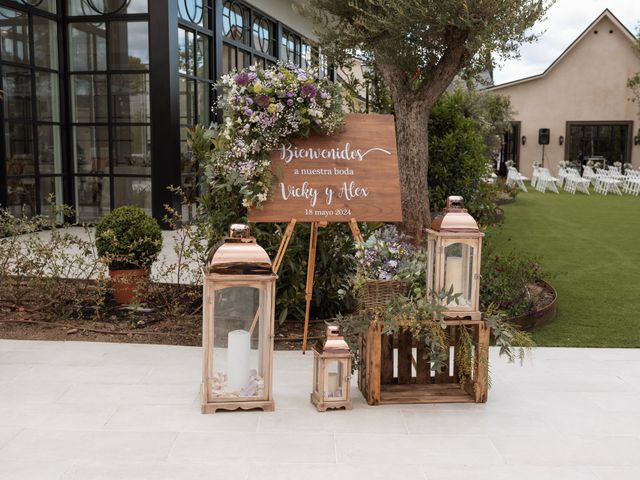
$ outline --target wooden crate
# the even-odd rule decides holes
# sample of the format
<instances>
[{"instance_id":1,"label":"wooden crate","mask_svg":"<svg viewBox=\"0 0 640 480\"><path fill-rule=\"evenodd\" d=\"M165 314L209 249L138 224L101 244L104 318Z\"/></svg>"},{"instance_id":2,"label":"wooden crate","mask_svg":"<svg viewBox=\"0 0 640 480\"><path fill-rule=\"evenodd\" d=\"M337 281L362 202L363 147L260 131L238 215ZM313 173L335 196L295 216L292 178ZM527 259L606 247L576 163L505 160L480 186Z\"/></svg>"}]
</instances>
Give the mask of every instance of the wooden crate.
<instances>
[{"instance_id":1,"label":"wooden crate","mask_svg":"<svg viewBox=\"0 0 640 480\"><path fill-rule=\"evenodd\" d=\"M447 320L447 332L450 346L449 360L445 369L438 373L431 371L431 364L425 356L425 348L422 342L416 342L408 331L393 335L381 335L379 326L371 325L367 334L361 340L358 385L369 405L409 403L483 403L487 401L488 381L488 351L490 335L489 328L484 320ZM456 352L461 328L467 328L473 340L472 359L472 375L464 384L460 383L457 369Z\"/></svg>"}]
</instances>

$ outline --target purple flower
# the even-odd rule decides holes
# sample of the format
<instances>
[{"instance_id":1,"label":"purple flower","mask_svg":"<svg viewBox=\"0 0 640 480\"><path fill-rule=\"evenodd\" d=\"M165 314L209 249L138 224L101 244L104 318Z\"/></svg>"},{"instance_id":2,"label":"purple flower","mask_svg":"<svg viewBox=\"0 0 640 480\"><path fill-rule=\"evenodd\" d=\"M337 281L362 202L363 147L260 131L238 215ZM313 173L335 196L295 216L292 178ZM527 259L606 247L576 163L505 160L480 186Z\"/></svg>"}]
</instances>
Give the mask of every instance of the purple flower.
<instances>
[{"instance_id":1,"label":"purple flower","mask_svg":"<svg viewBox=\"0 0 640 480\"><path fill-rule=\"evenodd\" d=\"M312 98L316 96L317 94L317 89L313 84L309 83L305 83L301 88L301 94L303 97Z\"/></svg>"},{"instance_id":2,"label":"purple flower","mask_svg":"<svg viewBox=\"0 0 640 480\"><path fill-rule=\"evenodd\" d=\"M290 91L287 91L286 94L285 94L287 98L290 98L294 97L294 93Z\"/></svg>"},{"instance_id":3,"label":"purple flower","mask_svg":"<svg viewBox=\"0 0 640 480\"><path fill-rule=\"evenodd\" d=\"M327 99L331 96L327 91L323 90L320 93L320 97L323 99Z\"/></svg>"},{"instance_id":4,"label":"purple flower","mask_svg":"<svg viewBox=\"0 0 640 480\"><path fill-rule=\"evenodd\" d=\"M247 116L251 116L253 114L253 110L247 107L246 106L243 110L244 114Z\"/></svg>"},{"instance_id":5,"label":"purple flower","mask_svg":"<svg viewBox=\"0 0 640 480\"><path fill-rule=\"evenodd\" d=\"M257 74L254 72L249 72L248 75L248 79L251 81L255 80L257 78Z\"/></svg>"},{"instance_id":6,"label":"purple flower","mask_svg":"<svg viewBox=\"0 0 640 480\"><path fill-rule=\"evenodd\" d=\"M250 79L249 80L249 76L246 72L242 72L235 77L235 83L240 86L244 86L248 84Z\"/></svg>"},{"instance_id":7,"label":"purple flower","mask_svg":"<svg viewBox=\"0 0 640 480\"><path fill-rule=\"evenodd\" d=\"M259 107L266 108L270 103L269 97L265 95L261 95L256 98L256 103Z\"/></svg>"},{"instance_id":8,"label":"purple flower","mask_svg":"<svg viewBox=\"0 0 640 480\"><path fill-rule=\"evenodd\" d=\"M290 107L294 105L294 101L292 99L288 99L286 102L287 106L289 106Z\"/></svg>"},{"instance_id":9,"label":"purple flower","mask_svg":"<svg viewBox=\"0 0 640 480\"><path fill-rule=\"evenodd\" d=\"M253 99L250 97L246 97L246 101L247 105L252 105L253 103Z\"/></svg>"}]
</instances>

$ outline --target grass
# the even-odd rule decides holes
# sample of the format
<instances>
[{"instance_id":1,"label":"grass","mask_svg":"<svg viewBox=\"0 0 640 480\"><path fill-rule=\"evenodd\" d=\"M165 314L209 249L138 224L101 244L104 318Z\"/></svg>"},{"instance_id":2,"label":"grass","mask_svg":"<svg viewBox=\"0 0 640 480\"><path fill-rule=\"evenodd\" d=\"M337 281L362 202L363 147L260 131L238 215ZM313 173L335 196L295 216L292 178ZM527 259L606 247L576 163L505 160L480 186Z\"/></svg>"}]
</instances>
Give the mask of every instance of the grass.
<instances>
[{"instance_id":1,"label":"grass","mask_svg":"<svg viewBox=\"0 0 640 480\"><path fill-rule=\"evenodd\" d=\"M604 347L640 347L640 197L592 194L591 196L534 192L519 194L515 203L504 206L505 220L504 225L490 229L486 239L499 249L523 251L538 258L543 269L548 275L547 279L558 291L558 315L553 322L534 333L535 342L541 346Z\"/></svg>"}]
</instances>

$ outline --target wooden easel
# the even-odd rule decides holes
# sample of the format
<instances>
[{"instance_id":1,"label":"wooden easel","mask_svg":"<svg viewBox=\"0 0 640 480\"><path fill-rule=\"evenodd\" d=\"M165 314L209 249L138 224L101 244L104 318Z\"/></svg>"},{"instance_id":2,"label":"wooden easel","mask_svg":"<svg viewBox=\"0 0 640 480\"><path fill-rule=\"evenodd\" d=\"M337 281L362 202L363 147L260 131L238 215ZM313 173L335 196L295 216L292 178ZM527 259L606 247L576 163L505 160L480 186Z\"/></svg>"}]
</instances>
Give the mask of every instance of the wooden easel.
<instances>
[{"instance_id":1,"label":"wooden easel","mask_svg":"<svg viewBox=\"0 0 640 480\"><path fill-rule=\"evenodd\" d=\"M327 226L327 222L323 222L313 221L311 225L308 260L307 275L305 293L306 304L302 351L305 355L307 347L308 330L310 311L314 282L315 265L317 249L317 240L318 228ZM279 270L297 221L293 218L287 226L273 264L273 271L276 275ZM349 219L349 226L356 242L362 242L363 238L360 231L355 218Z\"/></svg>"}]
</instances>

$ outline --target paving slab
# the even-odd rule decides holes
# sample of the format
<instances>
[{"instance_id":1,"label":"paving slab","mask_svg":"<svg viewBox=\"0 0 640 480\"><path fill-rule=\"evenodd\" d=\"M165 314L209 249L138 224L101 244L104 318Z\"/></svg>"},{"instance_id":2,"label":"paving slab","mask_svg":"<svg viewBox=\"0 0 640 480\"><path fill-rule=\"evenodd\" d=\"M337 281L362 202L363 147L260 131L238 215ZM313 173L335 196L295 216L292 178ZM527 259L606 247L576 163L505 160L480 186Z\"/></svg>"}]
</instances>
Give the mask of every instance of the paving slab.
<instances>
[{"instance_id":1,"label":"paving slab","mask_svg":"<svg viewBox=\"0 0 640 480\"><path fill-rule=\"evenodd\" d=\"M195 347L77 342L47 342L0 340L0 480L193 479L226 478L239 480L321 478L431 480L492 479L634 480L640 478L640 350L539 348L522 366L505 362L494 348L491 352L492 387L487 404L461 404L368 406L353 383L353 410L318 413L309 402L312 373L312 356L294 352L274 352L275 412L241 411L201 415L198 396L202 349Z\"/></svg>"}]
</instances>

